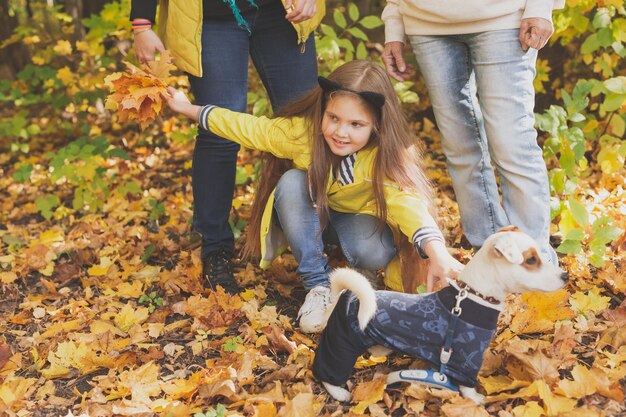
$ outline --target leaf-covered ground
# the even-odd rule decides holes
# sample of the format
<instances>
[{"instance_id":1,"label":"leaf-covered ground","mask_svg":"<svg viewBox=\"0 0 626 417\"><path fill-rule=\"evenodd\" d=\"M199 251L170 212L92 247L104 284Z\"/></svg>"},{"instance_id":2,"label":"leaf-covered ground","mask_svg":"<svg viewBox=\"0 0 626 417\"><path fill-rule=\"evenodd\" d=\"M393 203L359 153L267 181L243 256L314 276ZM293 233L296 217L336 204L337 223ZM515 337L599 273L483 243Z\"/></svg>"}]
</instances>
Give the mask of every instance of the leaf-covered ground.
<instances>
[{"instance_id":1,"label":"leaf-covered ground","mask_svg":"<svg viewBox=\"0 0 626 417\"><path fill-rule=\"evenodd\" d=\"M163 414L172 416L201 415L284 416L349 415L491 416L507 417L562 416L591 417L625 415L624 396L626 368L626 233L606 249L609 260L601 269L589 266L586 253L560 258L573 279L566 289L550 294L510 298L500 321L500 330L484 360L479 389L487 395L487 404L478 407L454 394L413 385L385 388L381 376L392 370L420 367L425 365L395 354L387 358L363 357L350 380L355 402L346 405L331 400L312 376L310 368L317 337L299 333L295 317L305 294L294 272L295 262L288 254L277 260L271 269L263 272L251 263L238 262L236 270L237 279L245 291L234 297L205 291L198 282L201 266L198 237L189 230L192 207L190 172L193 143L176 139L176 132L189 130L174 118L163 121L164 137L107 125L108 141L127 152L129 159L94 152L82 159L65 156L60 164L94 182L99 178L109 183L109 191L91 212L72 210L73 185L62 177L51 180L45 153L59 148L42 141L32 143L24 161L33 165L29 181L20 180L15 154L0 154L0 416L60 416L69 414L94 416ZM430 123L419 121L416 127L427 144L427 166L438 191L437 202L443 231L459 259L466 262L471 254L463 245L458 214L435 131ZM586 201L587 211L597 218L609 214L626 230L626 187L622 171L611 176L592 174L587 182L593 198ZM234 200L233 223L240 228L247 219L252 187L244 180L253 173L255 154L240 152L240 184ZM60 200L44 219L45 203L36 198L55 194ZM333 254L333 265L343 262Z\"/></svg>"}]
</instances>

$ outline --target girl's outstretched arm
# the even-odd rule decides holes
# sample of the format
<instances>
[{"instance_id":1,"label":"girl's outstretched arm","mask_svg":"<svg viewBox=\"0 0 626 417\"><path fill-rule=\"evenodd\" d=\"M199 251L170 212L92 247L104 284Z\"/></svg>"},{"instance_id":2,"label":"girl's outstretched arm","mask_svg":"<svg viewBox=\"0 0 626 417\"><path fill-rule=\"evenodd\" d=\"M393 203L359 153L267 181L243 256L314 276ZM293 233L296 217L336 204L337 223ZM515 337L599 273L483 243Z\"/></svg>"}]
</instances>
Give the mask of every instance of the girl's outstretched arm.
<instances>
[{"instance_id":1,"label":"girl's outstretched arm","mask_svg":"<svg viewBox=\"0 0 626 417\"><path fill-rule=\"evenodd\" d=\"M438 285L442 287L447 285L447 277L456 278L461 270L463 269L464 265L450 255L444 243L438 240L432 240L426 244L424 250L430 261L429 269L427 279L427 291L429 292L435 290L435 285L438 281Z\"/></svg>"},{"instance_id":2,"label":"girl's outstretched arm","mask_svg":"<svg viewBox=\"0 0 626 417\"><path fill-rule=\"evenodd\" d=\"M168 87L167 94L162 94L167 103L168 107L174 111L178 113L182 114L188 117L198 123L198 115L201 108L200 106L192 104L184 92L177 90L172 87Z\"/></svg>"},{"instance_id":3,"label":"girl's outstretched arm","mask_svg":"<svg viewBox=\"0 0 626 417\"><path fill-rule=\"evenodd\" d=\"M216 135L239 144L247 148L269 152L280 158L291 159L298 158L309 154L309 131L303 118L278 118L270 119L264 116L256 116L211 105L203 106L194 105L182 91L169 87L166 93L162 94L170 109L186 116L198 123L200 127L211 132Z\"/></svg>"}]
</instances>

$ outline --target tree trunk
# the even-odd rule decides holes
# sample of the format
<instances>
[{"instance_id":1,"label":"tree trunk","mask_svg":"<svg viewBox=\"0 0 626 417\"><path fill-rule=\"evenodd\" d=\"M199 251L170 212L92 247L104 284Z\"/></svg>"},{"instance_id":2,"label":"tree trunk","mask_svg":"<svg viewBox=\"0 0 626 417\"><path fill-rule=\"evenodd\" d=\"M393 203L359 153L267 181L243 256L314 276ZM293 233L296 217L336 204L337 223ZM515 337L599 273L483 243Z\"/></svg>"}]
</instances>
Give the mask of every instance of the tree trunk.
<instances>
[{"instance_id":1,"label":"tree trunk","mask_svg":"<svg viewBox=\"0 0 626 417\"><path fill-rule=\"evenodd\" d=\"M0 79L15 79L15 76L30 60L28 49L21 43L14 43L4 48L0 49ZM16 16L9 16L9 9L8 0L0 0L0 43L9 38L10 38L18 24Z\"/></svg>"},{"instance_id":2,"label":"tree trunk","mask_svg":"<svg viewBox=\"0 0 626 417\"><path fill-rule=\"evenodd\" d=\"M101 11L105 4L110 3L112 0L89 0L83 2L82 15L85 19L93 14L97 14Z\"/></svg>"}]
</instances>

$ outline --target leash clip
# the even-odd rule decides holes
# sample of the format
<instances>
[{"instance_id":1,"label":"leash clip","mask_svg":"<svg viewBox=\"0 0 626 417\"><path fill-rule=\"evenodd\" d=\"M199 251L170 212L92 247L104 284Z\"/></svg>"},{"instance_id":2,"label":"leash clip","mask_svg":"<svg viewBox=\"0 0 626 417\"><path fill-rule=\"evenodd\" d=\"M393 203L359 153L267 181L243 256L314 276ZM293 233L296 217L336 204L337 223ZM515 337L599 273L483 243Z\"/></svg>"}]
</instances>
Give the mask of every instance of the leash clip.
<instances>
[{"instance_id":1,"label":"leash clip","mask_svg":"<svg viewBox=\"0 0 626 417\"><path fill-rule=\"evenodd\" d=\"M461 315L462 310L460 306L461 302L468 297L469 293L466 289L461 289L455 298L456 298L456 305L452 308L451 313L457 317Z\"/></svg>"},{"instance_id":2,"label":"leash clip","mask_svg":"<svg viewBox=\"0 0 626 417\"><path fill-rule=\"evenodd\" d=\"M444 346L441 348L440 357L440 362L445 365L446 364L448 363L451 357L452 352L452 348L449 348L447 351Z\"/></svg>"}]
</instances>

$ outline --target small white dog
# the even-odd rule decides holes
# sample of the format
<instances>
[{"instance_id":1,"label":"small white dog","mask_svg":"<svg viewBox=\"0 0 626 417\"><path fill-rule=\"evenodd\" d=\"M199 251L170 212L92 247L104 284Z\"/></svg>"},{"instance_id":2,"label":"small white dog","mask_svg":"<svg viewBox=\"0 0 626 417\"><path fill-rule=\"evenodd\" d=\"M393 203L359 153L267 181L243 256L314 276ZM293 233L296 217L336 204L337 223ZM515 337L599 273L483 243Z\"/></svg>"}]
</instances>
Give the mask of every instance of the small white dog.
<instances>
[{"instance_id":1,"label":"small white dog","mask_svg":"<svg viewBox=\"0 0 626 417\"><path fill-rule=\"evenodd\" d=\"M484 397L476 392L477 376L486 350L495 334L498 316L503 307L503 301L508 293L548 292L560 289L568 281L568 275L556 265L542 261L535 241L515 227L507 227L490 236L461 273L458 279L437 292L419 295L385 291L375 291L365 277L350 268L338 269L331 274L331 290L336 303L328 308L328 319L317 349L312 372L322 383L332 397L340 401L350 401L351 393L341 387L348 379L358 358L364 351L377 345L428 361L459 386L462 395L481 404ZM353 294L347 293L340 296L341 291L348 289Z\"/></svg>"}]
</instances>

